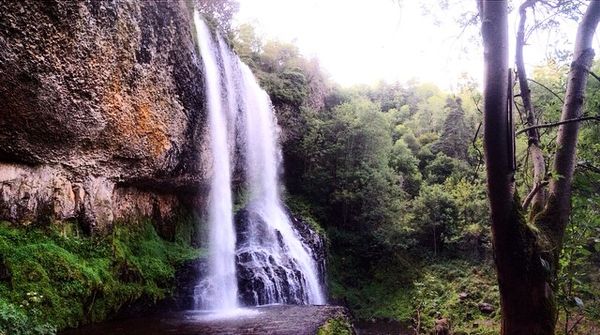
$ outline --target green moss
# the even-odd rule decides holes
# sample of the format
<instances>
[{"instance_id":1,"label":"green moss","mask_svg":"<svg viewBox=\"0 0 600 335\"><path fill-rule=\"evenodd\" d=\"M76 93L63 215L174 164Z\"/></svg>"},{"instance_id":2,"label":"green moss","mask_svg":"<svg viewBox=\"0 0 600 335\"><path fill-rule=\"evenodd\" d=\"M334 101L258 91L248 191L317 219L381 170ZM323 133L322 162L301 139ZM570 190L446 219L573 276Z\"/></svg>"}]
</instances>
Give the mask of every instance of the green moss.
<instances>
[{"instance_id":1,"label":"green moss","mask_svg":"<svg viewBox=\"0 0 600 335\"><path fill-rule=\"evenodd\" d=\"M335 317L337 318L332 318L326 321L326 323L317 330L317 335L352 335L353 331L352 327L349 322L345 318L341 317Z\"/></svg>"},{"instance_id":2,"label":"green moss","mask_svg":"<svg viewBox=\"0 0 600 335\"><path fill-rule=\"evenodd\" d=\"M238 189L237 189L234 194L234 199L233 212L236 213L240 210L244 208L248 205L250 198L250 193L247 188L243 187L242 187Z\"/></svg>"},{"instance_id":3,"label":"green moss","mask_svg":"<svg viewBox=\"0 0 600 335\"><path fill-rule=\"evenodd\" d=\"M30 329L45 329L73 327L85 323L103 320L126 304L142 298L151 303L168 296L172 291L176 268L186 261L200 257L200 251L191 247L180 230L173 243L160 238L149 221L119 223L110 235L100 238L83 237L69 225L58 225L44 229L26 229L5 223L0 223L0 254L11 278L0 282L0 315L13 315L0 320L0 333L21 334L44 334L44 331L29 333L17 329L22 320L31 325ZM23 320L20 315L26 315Z\"/></svg>"},{"instance_id":4,"label":"green moss","mask_svg":"<svg viewBox=\"0 0 600 335\"><path fill-rule=\"evenodd\" d=\"M303 198L299 196L293 195L286 195L286 204L294 215L297 215L302 218L303 221L310 225L313 230L322 236L326 236L325 230L323 228L318 222L313 214L312 210L315 206L310 205L310 203Z\"/></svg>"}]
</instances>

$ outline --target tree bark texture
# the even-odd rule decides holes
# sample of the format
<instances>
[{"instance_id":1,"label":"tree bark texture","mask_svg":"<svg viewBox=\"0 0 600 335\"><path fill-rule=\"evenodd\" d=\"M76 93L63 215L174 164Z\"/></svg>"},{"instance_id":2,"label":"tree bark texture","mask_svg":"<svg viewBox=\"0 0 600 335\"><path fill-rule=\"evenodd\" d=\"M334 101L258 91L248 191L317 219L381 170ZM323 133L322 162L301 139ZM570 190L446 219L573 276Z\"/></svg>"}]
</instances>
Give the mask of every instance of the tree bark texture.
<instances>
[{"instance_id":1,"label":"tree bark texture","mask_svg":"<svg viewBox=\"0 0 600 335\"><path fill-rule=\"evenodd\" d=\"M512 159L509 154L514 136L509 116L508 41L507 1L488 0L483 2L482 31L484 43L485 72L484 77L484 143L491 214L494 250L501 300L502 324L502 334L519 335L552 334L555 321L555 315L552 303L552 291L546 280L546 276L536 246L536 236L526 223L515 189Z\"/></svg>"},{"instance_id":2,"label":"tree bark texture","mask_svg":"<svg viewBox=\"0 0 600 335\"><path fill-rule=\"evenodd\" d=\"M562 246L562 239L570 212L571 183L574 167L578 128L578 123L565 123L560 126L557 140L558 148L554 163L548 195L540 198L538 206L544 206L540 213L531 219L536 228L529 226L515 189L511 152L514 138L509 106L508 56L508 42L507 1L485 0L480 2L485 65L484 84L484 143L493 237L494 253L500 291L502 320L502 335L547 335L554 334L557 317L557 311L554 299L554 291L559 253ZM591 1L578 30L574 59L571 69L561 121L581 117L588 72L593 58L591 43L600 15L600 1ZM536 125L528 89L523 63L516 66L522 67L519 78L522 90L526 92L524 100L532 114L528 116L528 124ZM531 142L539 141L539 135L532 130L528 134ZM524 32L524 17L522 17L520 32ZM517 63L522 62L522 47L518 57ZM522 36L516 41L523 43ZM534 170L539 162L534 161ZM538 169L538 176L544 171ZM534 1L526 1L530 6ZM521 7L522 15L526 7Z\"/></svg>"}]
</instances>

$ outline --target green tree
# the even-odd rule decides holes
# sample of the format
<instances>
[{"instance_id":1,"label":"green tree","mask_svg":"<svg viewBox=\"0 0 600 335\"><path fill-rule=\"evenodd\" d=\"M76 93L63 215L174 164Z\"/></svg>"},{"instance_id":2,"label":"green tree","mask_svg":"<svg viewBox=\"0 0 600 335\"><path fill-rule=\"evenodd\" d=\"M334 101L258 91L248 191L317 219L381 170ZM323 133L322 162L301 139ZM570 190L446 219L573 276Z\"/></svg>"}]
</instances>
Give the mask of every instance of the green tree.
<instances>
[{"instance_id":1,"label":"green tree","mask_svg":"<svg viewBox=\"0 0 600 335\"><path fill-rule=\"evenodd\" d=\"M419 196L414 199L412 211L414 214L413 224L416 231L423 236L419 239L425 242L433 251L435 255L441 251L445 242L455 234L459 220L459 209L453 197L444 189L442 185L431 185L422 187Z\"/></svg>"},{"instance_id":2,"label":"green tree","mask_svg":"<svg viewBox=\"0 0 600 335\"><path fill-rule=\"evenodd\" d=\"M210 19L217 27L221 31L228 35L232 33L232 29L231 25L234 15L239 11L239 3L235 0L197 0L197 7L199 12Z\"/></svg>"},{"instance_id":3,"label":"green tree","mask_svg":"<svg viewBox=\"0 0 600 335\"><path fill-rule=\"evenodd\" d=\"M392 148L390 156L390 165L393 169L401 178L402 187L405 192L414 197L418 194L421 185L422 179L421 173L418 169L418 160L410 150L407 145L403 140L397 140Z\"/></svg>"},{"instance_id":4,"label":"green tree","mask_svg":"<svg viewBox=\"0 0 600 335\"><path fill-rule=\"evenodd\" d=\"M462 101L460 98L454 99L448 98L446 102L447 117L446 117L439 140L434 146L434 151L439 151L450 157L466 161L471 131L465 121L465 114L462 105Z\"/></svg>"},{"instance_id":5,"label":"green tree","mask_svg":"<svg viewBox=\"0 0 600 335\"><path fill-rule=\"evenodd\" d=\"M341 227L350 227L357 224L376 225L393 220L394 207L398 200L399 190L398 181L389 165L389 156L392 148L389 121L374 103L364 99L338 105L329 115L321 115L324 119L317 118L310 120L308 133L304 140L303 147L309 165L304 176L308 193L326 203L331 209L331 216Z\"/></svg>"}]
</instances>

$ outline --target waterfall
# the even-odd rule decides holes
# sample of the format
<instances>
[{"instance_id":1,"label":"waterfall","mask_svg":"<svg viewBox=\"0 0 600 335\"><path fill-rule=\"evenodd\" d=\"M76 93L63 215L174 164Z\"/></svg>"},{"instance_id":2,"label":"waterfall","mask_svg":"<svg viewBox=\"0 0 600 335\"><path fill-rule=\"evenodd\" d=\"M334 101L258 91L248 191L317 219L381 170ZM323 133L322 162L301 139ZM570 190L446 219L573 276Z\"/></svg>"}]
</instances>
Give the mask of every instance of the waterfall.
<instances>
[{"instance_id":1,"label":"waterfall","mask_svg":"<svg viewBox=\"0 0 600 335\"><path fill-rule=\"evenodd\" d=\"M197 308L216 309L234 309L238 304L238 298L244 305L259 305L279 303L298 304L324 304L325 300L321 287L321 281L313 253L293 224L280 198L280 186L281 152L277 139L277 125L274 112L267 93L261 89L250 69L227 46L218 33L215 39L196 11L194 17L200 51L203 61L209 119L210 148L213 156L213 172L209 197L209 272L196 288ZM230 148L234 148L238 145L249 197L247 204L235 217L235 230L232 210Z\"/></svg>"},{"instance_id":2,"label":"waterfall","mask_svg":"<svg viewBox=\"0 0 600 335\"><path fill-rule=\"evenodd\" d=\"M209 239L209 274L197 287L196 301L197 308L202 308L220 310L228 310L235 309L238 305L238 292L235 262L235 233L233 225L231 183L231 172L227 120L223 108L219 65L210 31L197 12L194 13L194 20L197 32L198 43L203 62L209 126L210 146L212 157L212 177L210 187L208 205Z\"/></svg>"},{"instance_id":3,"label":"waterfall","mask_svg":"<svg viewBox=\"0 0 600 335\"><path fill-rule=\"evenodd\" d=\"M252 276L248 276L250 281L245 287L252 295L249 300L257 304L280 303L320 304L325 303L314 258L310 249L302 242L298 232L293 228L289 216L282 203L279 190L279 170L281 163L281 153L277 141L277 132L275 116L267 93L261 89L250 69L245 64L241 64L242 88L242 130L245 140L245 168L250 195L250 201L247 207L247 239L237 245L238 267L252 272Z\"/></svg>"}]
</instances>

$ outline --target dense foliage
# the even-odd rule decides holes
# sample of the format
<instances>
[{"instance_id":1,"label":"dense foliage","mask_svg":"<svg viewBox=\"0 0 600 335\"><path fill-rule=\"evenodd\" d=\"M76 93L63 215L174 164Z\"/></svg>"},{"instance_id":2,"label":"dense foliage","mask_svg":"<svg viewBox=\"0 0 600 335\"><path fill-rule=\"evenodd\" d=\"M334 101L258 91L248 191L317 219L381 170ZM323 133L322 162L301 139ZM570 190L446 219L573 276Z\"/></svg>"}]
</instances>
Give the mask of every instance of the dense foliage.
<instances>
[{"instance_id":1,"label":"dense foliage","mask_svg":"<svg viewBox=\"0 0 600 335\"><path fill-rule=\"evenodd\" d=\"M85 237L78 233L73 224L63 223L44 228L30 228L16 227L4 222L0 223L0 276L0 334L12 335L31 334L53 334L56 330L105 319L126 304L142 300L152 303L167 296L173 288L176 267L199 256L199 250L190 247L190 239L185 227L194 220L181 220L175 241L170 242L159 237L150 221L118 225L109 236L95 238Z\"/></svg>"},{"instance_id":2,"label":"dense foliage","mask_svg":"<svg viewBox=\"0 0 600 335\"><path fill-rule=\"evenodd\" d=\"M452 95L431 84L415 82L341 88L329 82L316 63L303 57L294 45L273 41L263 41L247 23L236 31L233 44L240 55L251 65L272 98L280 122L286 167L285 184L294 201L302 200L305 211L315 217L325 229L330 242L330 293L335 302L346 304L361 318L389 318L399 320L423 333L431 330L438 319L449 319L453 330L471 334L493 334L499 330L499 301L491 257L488 209L483 171L479 107L481 96L472 80L465 78L458 91ZM598 125L585 124L580 138L580 161L576 175L573 222L564 257L561 279L561 319L569 319L569 333L584 332L598 319L598 235L599 231L597 197L600 178L598 156ZM551 90L564 91L567 68L563 63L551 62L535 69L533 79L542 84L533 86L532 96L543 120L548 122L558 120L561 104ZM517 159L519 166L528 166L526 137L517 138ZM555 149L556 128L544 129L543 146L548 155ZM590 83L588 107L590 115L598 106L598 83ZM517 183L523 191L531 188L531 176L522 168Z\"/></svg>"},{"instance_id":3,"label":"dense foliage","mask_svg":"<svg viewBox=\"0 0 600 335\"><path fill-rule=\"evenodd\" d=\"M333 318L328 320L323 326L319 328L316 335L352 335L353 333L352 327L346 319L341 317L339 318Z\"/></svg>"}]
</instances>

